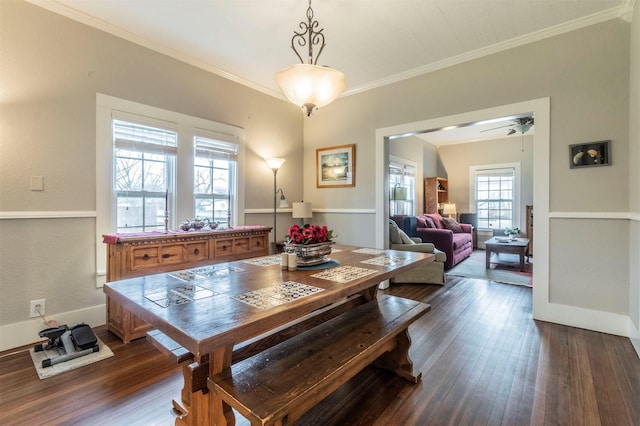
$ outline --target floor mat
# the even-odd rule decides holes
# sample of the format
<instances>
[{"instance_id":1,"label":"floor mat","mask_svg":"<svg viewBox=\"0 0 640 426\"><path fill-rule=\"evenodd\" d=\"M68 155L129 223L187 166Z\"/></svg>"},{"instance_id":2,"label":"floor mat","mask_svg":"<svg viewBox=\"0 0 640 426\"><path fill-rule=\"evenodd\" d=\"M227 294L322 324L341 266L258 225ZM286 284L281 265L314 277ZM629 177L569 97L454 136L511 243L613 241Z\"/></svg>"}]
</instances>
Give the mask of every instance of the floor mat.
<instances>
[{"instance_id":1,"label":"floor mat","mask_svg":"<svg viewBox=\"0 0 640 426\"><path fill-rule=\"evenodd\" d=\"M514 255L501 253L497 255L501 262L509 262L509 265L503 264L492 264L490 269L486 269L486 252L483 250L473 251L471 256L459 263L449 270L445 272L445 275L457 276L470 278L490 280L503 283L533 287L533 264L530 258L529 263L525 263L525 272L519 272L519 266L514 263L518 263L518 256Z\"/></svg>"},{"instance_id":2,"label":"floor mat","mask_svg":"<svg viewBox=\"0 0 640 426\"><path fill-rule=\"evenodd\" d=\"M108 346L103 343L100 339L96 339L99 346L99 351L95 352L64 362L47 367L42 368L42 361L48 358L57 357L65 352L61 349L55 349L36 352L32 346L29 351L38 375L41 379L45 379L67 371L73 370L99 361L113 356L113 353Z\"/></svg>"}]
</instances>

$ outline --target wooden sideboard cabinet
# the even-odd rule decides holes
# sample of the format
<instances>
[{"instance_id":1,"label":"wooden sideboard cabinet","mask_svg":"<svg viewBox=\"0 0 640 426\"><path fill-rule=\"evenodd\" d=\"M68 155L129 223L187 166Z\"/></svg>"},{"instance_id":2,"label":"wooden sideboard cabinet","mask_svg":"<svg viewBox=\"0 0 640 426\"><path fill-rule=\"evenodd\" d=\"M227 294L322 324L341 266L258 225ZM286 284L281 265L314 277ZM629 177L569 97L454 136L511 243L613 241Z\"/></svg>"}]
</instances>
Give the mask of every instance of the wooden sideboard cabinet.
<instances>
[{"instance_id":1,"label":"wooden sideboard cabinet","mask_svg":"<svg viewBox=\"0 0 640 426\"><path fill-rule=\"evenodd\" d=\"M102 236L107 246L107 282L151 274L167 272L253 257L269 255L269 237L270 227L254 226L239 226L229 230L217 231L180 232L137 234L129 236L121 234ZM148 323L132 314L107 296L107 325L109 330L121 338L125 343L144 336L152 328Z\"/></svg>"}]
</instances>

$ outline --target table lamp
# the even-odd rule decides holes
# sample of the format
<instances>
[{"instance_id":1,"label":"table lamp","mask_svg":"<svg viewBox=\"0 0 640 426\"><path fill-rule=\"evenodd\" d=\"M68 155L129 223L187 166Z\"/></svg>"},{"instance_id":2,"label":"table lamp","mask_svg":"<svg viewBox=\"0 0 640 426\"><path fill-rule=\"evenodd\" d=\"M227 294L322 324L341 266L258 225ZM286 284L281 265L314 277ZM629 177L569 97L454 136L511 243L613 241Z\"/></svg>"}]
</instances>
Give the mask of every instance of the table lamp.
<instances>
[{"instance_id":1,"label":"table lamp","mask_svg":"<svg viewBox=\"0 0 640 426\"><path fill-rule=\"evenodd\" d=\"M447 215L450 218L454 215L456 214L456 205L453 203L445 203L443 206L443 215Z\"/></svg>"},{"instance_id":2,"label":"table lamp","mask_svg":"<svg viewBox=\"0 0 640 426\"><path fill-rule=\"evenodd\" d=\"M300 201L302 202L294 202L292 209L292 217L296 219L300 219L301 224L300 225L302 228L304 225L304 218L312 218L312 203L308 202Z\"/></svg>"}]
</instances>

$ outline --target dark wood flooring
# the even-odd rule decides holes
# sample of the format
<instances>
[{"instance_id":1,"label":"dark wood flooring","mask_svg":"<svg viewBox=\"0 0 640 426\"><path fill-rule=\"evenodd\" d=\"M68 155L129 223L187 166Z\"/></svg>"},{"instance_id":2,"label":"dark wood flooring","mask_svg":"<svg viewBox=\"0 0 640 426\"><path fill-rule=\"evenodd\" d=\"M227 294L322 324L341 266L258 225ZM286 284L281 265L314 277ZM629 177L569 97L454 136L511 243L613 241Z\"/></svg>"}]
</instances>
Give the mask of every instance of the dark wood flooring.
<instances>
[{"instance_id":1,"label":"dark wood flooring","mask_svg":"<svg viewBox=\"0 0 640 426\"><path fill-rule=\"evenodd\" d=\"M298 425L593 425L640 426L640 361L629 340L625 338L532 320L530 288L477 280L451 277L446 287L426 285L397 285L386 291L391 294L431 303L433 310L411 327L413 362L423 373L422 382L415 386L388 372L369 367L301 418ZM181 376L179 370L143 339L124 345L102 327L98 327L96 333L115 352L112 358L44 380L39 380L27 350L0 353L0 425L172 425L174 421L170 400L180 394ZM247 424L242 417L237 417L239 425Z\"/></svg>"}]
</instances>

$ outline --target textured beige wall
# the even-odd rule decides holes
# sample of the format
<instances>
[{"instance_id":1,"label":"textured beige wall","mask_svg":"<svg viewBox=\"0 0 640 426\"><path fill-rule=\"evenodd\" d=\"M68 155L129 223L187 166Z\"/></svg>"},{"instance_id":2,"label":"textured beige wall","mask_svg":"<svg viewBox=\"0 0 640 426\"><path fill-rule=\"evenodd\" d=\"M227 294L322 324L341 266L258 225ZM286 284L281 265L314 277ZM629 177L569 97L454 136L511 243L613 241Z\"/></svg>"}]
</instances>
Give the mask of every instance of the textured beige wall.
<instances>
[{"instance_id":1,"label":"textured beige wall","mask_svg":"<svg viewBox=\"0 0 640 426\"><path fill-rule=\"evenodd\" d=\"M530 100L550 97L551 106L549 188L534 188L534 191L549 191L550 212L567 212L574 217L582 213L600 212L627 213L629 209L629 102L629 23L619 18L565 34L352 96L340 99L322 110L305 125L305 153L335 141L358 144L359 164L373 164L376 154L373 148L377 129ZM549 275L551 301L558 304L596 309L606 312L626 314L628 309L629 283L627 246L607 245L605 249L625 260L621 263L603 264L604 273L616 281L603 286L599 278L577 269L567 282L567 276L552 263ZM359 167L358 184L356 189L335 191L317 190L312 182L305 180L305 197L321 199L329 205L374 206L376 190L373 186L374 168ZM569 144L612 139L613 166L570 170L568 156ZM552 218L550 246L565 253L574 265L585 259L593 259L595 248L604 249L599 243L581 246L573 236L575 226L558 226ZM595 219L589 225L602 227L597 234L621 235L617 222ZM629 221L622 221L624 231L629 232ZM622 275L612 269L622 268Z\"/></svg>"},{"instance_id":2,"label":"textured beige wall","mask_svg":"<svg viewBox=\"0 0 640 426\"><path fill-rule=\"evenodd\" d=\"M268 156L281 156L288 159L277 178L289 197L302 199L302 183L299 177L303 173L302 116L298 109L286 102L269 96L24 2L15 0L1 0L0 9L0 212L95 211L95 148L96 92L244 128L246 137L245 198L246 209L270 209L273 203L272 184L273 175L261 158ZM95 218L0 220L0 326L28 320L29 300L45 298L47 315L54 318L57 314L104 304L102 289L96 289L95 268ZM42 192L30 192L30 176L43 176L45 188ZM270 226L271 216L263 213L258 219Z\"/></svg>"},{"instance_id":3,"label":"textured beige wall","mask_svg":"<svg viewBox=\"0 0 640 426\"><path fill-rule=\"evenodd\" d=\"M424 177L433 176L437 175L438 151L437 147L415 136L391 140L389 144L389 154L411 161L416 163L416 213L419 214L423 212L424 202Z\"/></svg>"},{"instance_id":4,"label":"textured beige wall","mask_svg":"<svg viewBox=\"0 0 640 426\"><path fill-rule=\"evenodd\" d=\"M533 137L525 134L524 141L524 151L521 136L503 139L443 146L439 150L440 157L448 177L448 195L449 201L455 203L458 214L472 211L469 205L469 192L474 190L470 187L469 174L469 167L489 164L520 163L521 180L520 184L520 197L519 226L524 234L526 221L526 210L525 205L533 205Z\"/></svg>"}]
</instances>

